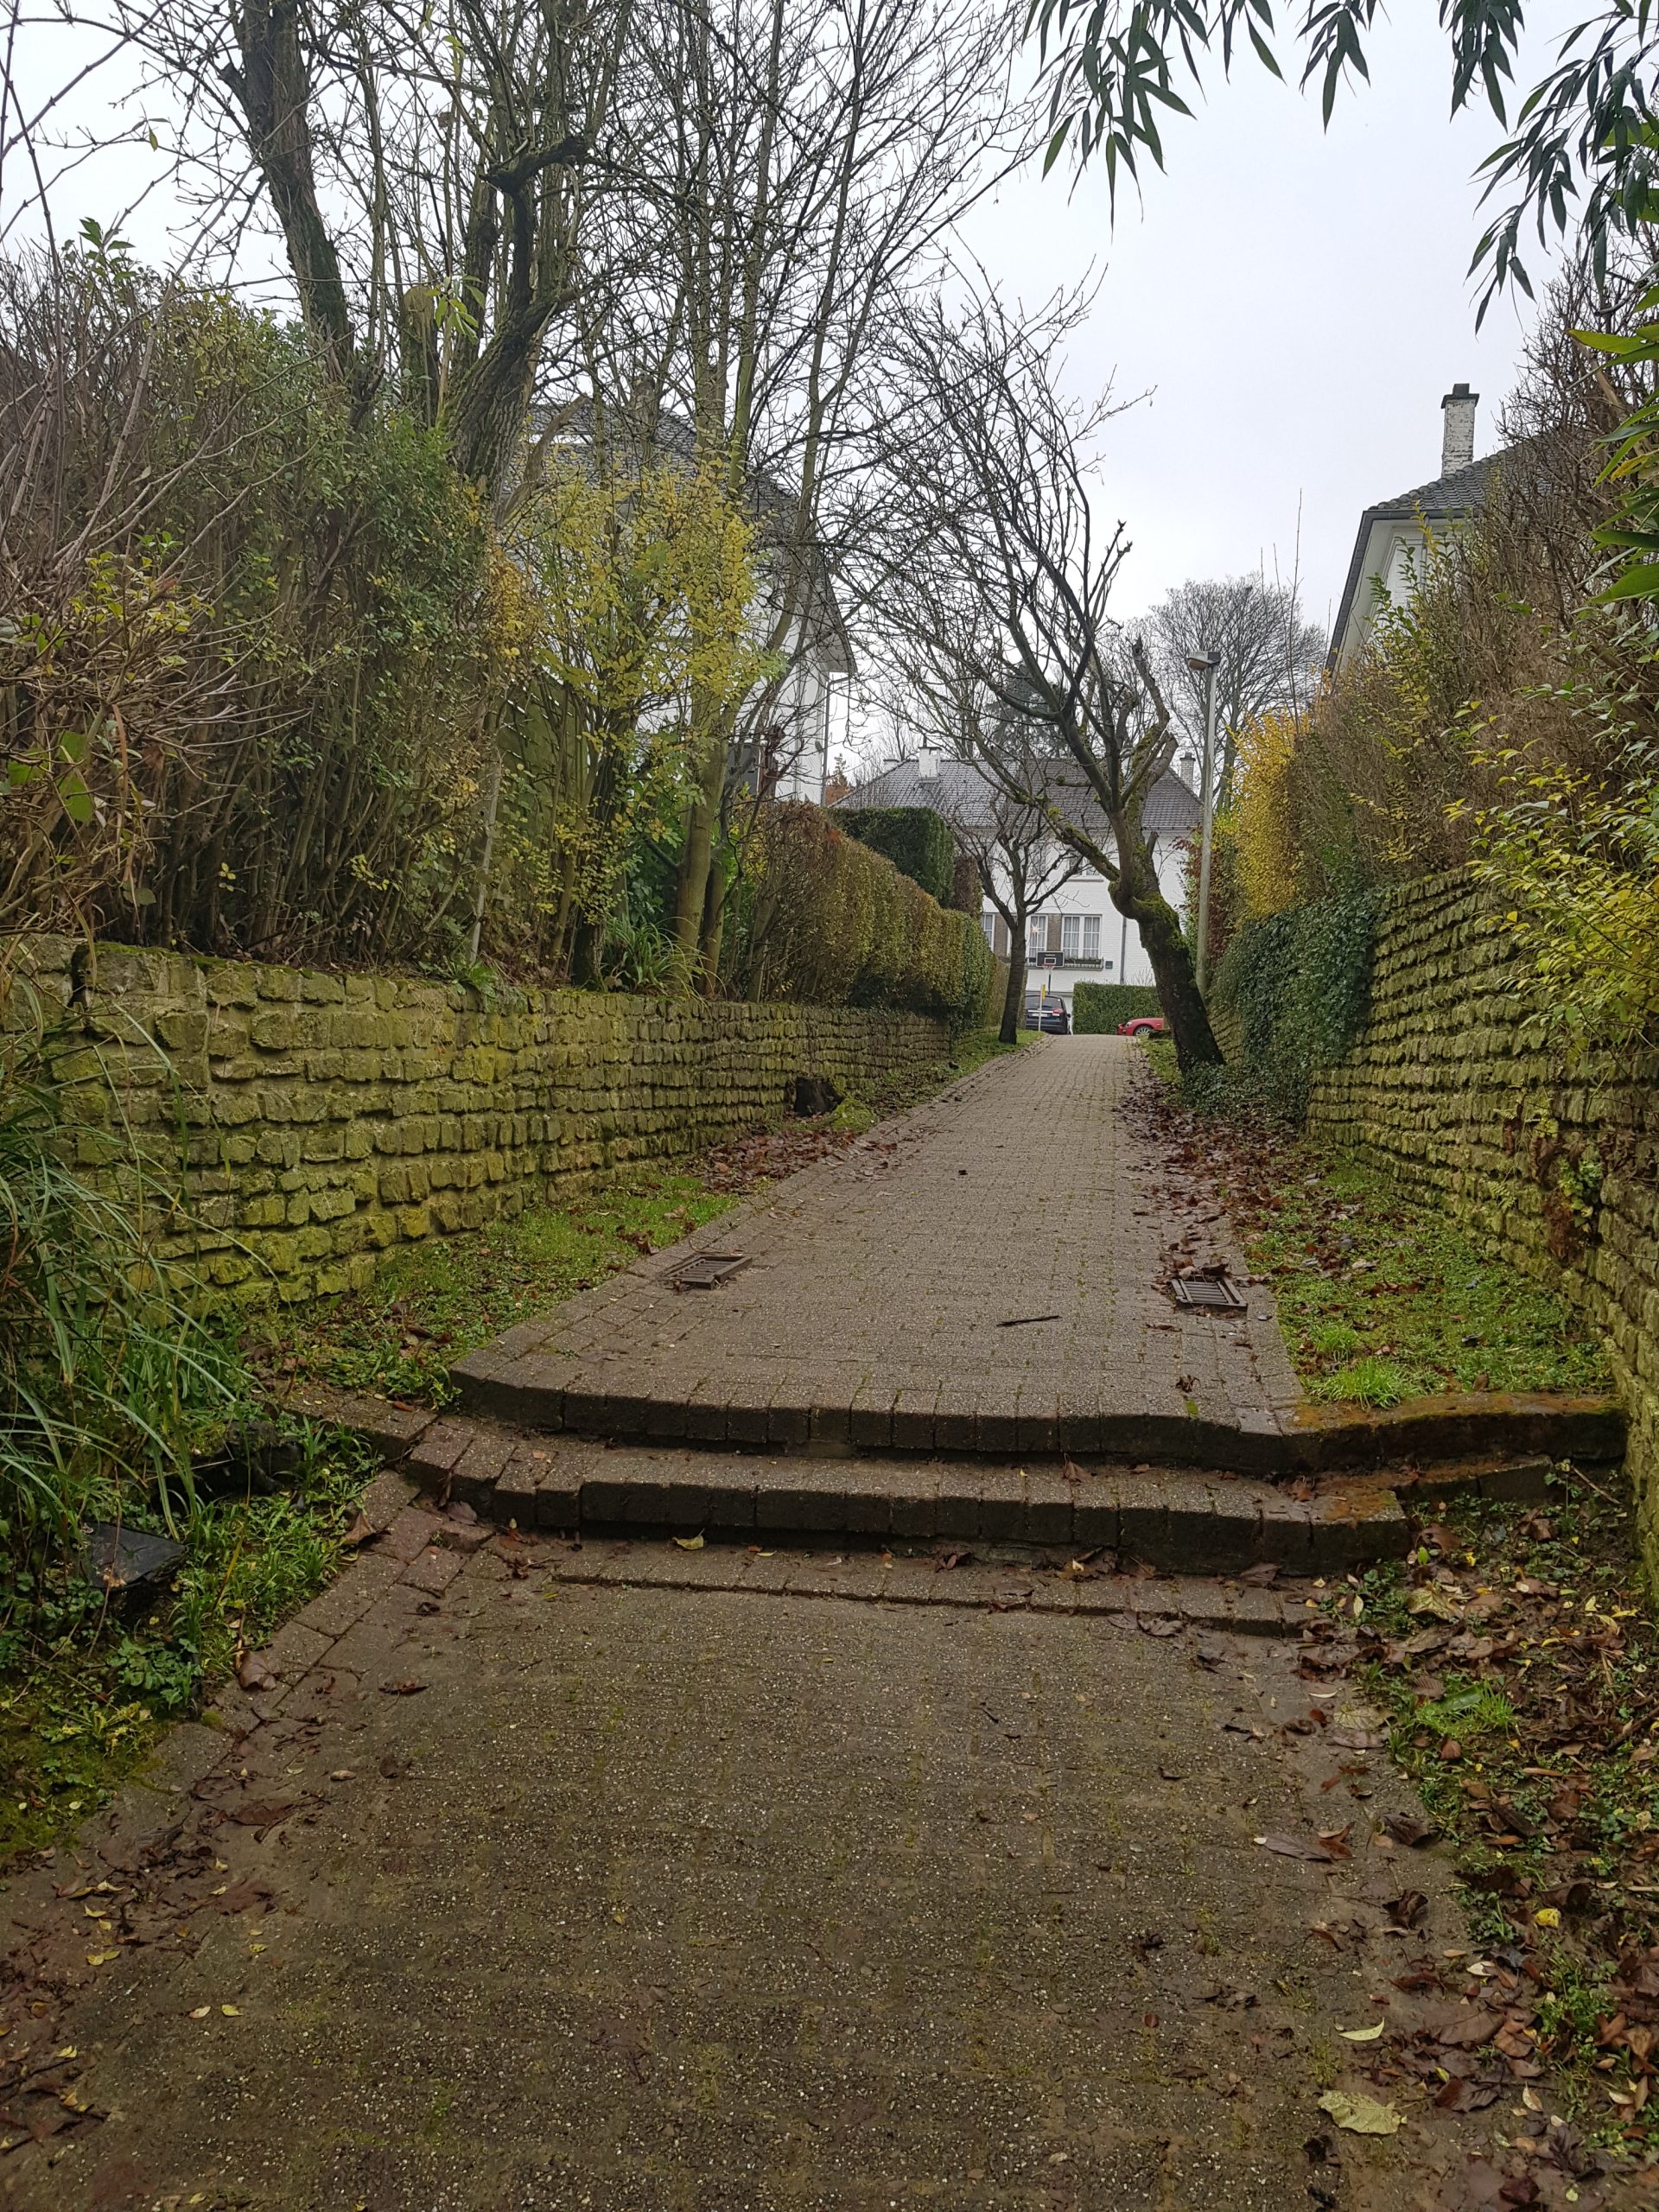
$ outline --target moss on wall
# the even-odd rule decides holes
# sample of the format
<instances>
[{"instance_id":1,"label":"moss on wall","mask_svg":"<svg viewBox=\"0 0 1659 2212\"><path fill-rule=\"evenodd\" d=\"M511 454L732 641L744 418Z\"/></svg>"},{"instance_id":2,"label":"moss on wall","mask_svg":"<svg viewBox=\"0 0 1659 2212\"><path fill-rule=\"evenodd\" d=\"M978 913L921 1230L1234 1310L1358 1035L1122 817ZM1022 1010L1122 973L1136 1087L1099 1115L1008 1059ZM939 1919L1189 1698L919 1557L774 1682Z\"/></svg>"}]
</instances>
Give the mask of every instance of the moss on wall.
<instances>
[{"instance_id":1,"label":"moss on wall","mask_svg":"<svg viewBox=\"0 0 1659 2212\"><path fill-rule=\"evenodd\" d=\"M115 1170L136 1149L181 1192L186 1216L164 1253L198 1265L210 1282L246 1303L290 1300L362 1285L386 1249L516 1214L557 1183L599 1174L632 1160L683 1154L780 1122L798 1075L825 1077L845 1095L948 1057L946 1026L919 1015L832 1008L551 993L478 992L405 978L310 972L43 938L25 950L11 1018L45 1020L83 1165Z\"/></svg>"},{"instance_id":2,"label":"moss on wall","mask_svg":"<svg viewBox=\"0 0 1659 2212\"><path fill-rule=\"evenodd\" d=\"M1659 1054L1599 1058L1569 1071L1528 1025L1530 975L1482 893L1462 875L1431 879L1392 891L1383 901L1376 940L1370 1013L1347 1058L1311 1081L1309 1130L1387 1169L1419 1198L1443 1204L1519 1270L1550 1283L1590 1316L1605 1338L1630 1417L1630 1466L1641 1511L1648 1573L1659 1588Z\"/></svg>"}]
</instances>

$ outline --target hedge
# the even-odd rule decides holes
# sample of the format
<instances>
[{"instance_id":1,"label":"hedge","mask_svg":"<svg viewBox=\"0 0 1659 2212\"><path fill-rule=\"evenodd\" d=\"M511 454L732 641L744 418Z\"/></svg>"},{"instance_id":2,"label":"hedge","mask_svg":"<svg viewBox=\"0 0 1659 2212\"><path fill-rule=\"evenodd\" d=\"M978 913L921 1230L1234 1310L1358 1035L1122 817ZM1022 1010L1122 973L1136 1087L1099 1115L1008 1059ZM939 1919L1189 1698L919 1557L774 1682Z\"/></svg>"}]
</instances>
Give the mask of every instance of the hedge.
<instances>
[{"instance_id":1,"label":"hedge","mask_svg":"<svg viewBox=\"0 0 1659 2212\"><path fill-rule=\"evenodd\" d=\"M958 1033L981 1025L992 982L992 955L978 918L944 908L888 861L843 831L837 818L809 802L785 802L766 808L757 830L745 920L729 982L745 997L794 1002L891 1008L937 1015Z\"/></svg>"},{"instance_id":2,"label":"hedge","mask_svg":"<svg viewBox=\"0 0 1659 2212\"><path fill-rule=\"evenodd\" d=\"M1075 1033L1115 1033L1123 1021L1141 1015L1158 1015L1161 1011L1157 992L1153 987L1081 981L1075 986L1072 1002L1072 1026Z\"/></svg>"},{"instance_id":3,"label":"hedge","mask_svg":"<svg viewBox=\"0 0 1659 2212\"><path fill-rule=\"evenodd\" d=\"M955 839L948 824L938 813L924 806L837 810L836 820L848 834L884 857L943 906L950 905L953 891L957 858Z\"/></svg>"}]
</instances>

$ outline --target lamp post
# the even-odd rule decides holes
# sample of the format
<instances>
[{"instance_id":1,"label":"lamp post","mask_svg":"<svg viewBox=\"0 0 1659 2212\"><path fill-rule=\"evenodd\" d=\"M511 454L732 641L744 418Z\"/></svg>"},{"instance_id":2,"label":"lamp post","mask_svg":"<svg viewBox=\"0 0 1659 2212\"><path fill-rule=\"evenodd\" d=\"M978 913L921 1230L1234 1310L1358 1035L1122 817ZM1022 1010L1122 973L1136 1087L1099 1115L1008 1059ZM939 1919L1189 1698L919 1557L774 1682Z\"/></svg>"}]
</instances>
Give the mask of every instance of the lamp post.
<instances>
[{"instance_id":1,"label":"lamp post","mask_svg":"<svg viewBox=\"0 0 1659 2212\"><path fill-rule=\"evenodd\" d=\"M1188 656L1187 667L1205 677L1205 724L1201 777L1201 839L1196 953L1197 983L1201 994L1205 988L1208 955L1208 929L1214 805L1214 761L1217 672L1221 658L1213 652Z\"/></svg>"}]
</instances>

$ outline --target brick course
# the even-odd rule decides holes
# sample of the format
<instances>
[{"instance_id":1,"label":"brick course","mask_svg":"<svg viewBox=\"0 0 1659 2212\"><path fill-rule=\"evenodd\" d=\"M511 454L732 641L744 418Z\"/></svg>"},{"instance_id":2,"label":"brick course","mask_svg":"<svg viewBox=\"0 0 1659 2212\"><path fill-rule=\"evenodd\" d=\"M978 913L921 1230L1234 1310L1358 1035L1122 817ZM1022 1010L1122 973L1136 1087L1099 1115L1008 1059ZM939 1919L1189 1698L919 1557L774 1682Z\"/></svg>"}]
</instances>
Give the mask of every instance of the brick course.
<instances>
[{"instance_id":1,"label":"brick course","mask_svg":"<svg viewBox=\"0 0 1659 2212\"><path fill-rule=\"evenodd\" d=\"M163 1192L181 1186L190 1220L163 1249L245 1303L290 1300L364 1285L386 1249L514 1216L555 1188L643 1160L679 1155L780 1122L797 1076L824 1077L845 1094L948 1057L945 1026L918 1014L506 989L491 995L406 977L325 974L40 938L25 949L14 1018L33 1020L36 1006L67 1025L54 1039L83 1169L112 1168L138 1150Z\"/></svg>"},{"instance_id":2,"label":"brick course","mask_svg":"<svg viewBox=\"0 0 1659 2212\"><path fill-rule=\"evenodd\" d=\"M1389 897L1379 934L1369 1021L1352 1054L1314 1084L1309 1130L1394 1174L1415 1198L1442 1205L1520 1271L1549 1284L1591 1319L1605 1340L1630 1420L1628 1450L1649 1578L1659 1585L1659 1053L1598 1053L1570 1067L1526 1020L1532 999L1529 970L1484 896L1466 877L1450 875L1400 887Z\"/></svg>"}]
</instances>

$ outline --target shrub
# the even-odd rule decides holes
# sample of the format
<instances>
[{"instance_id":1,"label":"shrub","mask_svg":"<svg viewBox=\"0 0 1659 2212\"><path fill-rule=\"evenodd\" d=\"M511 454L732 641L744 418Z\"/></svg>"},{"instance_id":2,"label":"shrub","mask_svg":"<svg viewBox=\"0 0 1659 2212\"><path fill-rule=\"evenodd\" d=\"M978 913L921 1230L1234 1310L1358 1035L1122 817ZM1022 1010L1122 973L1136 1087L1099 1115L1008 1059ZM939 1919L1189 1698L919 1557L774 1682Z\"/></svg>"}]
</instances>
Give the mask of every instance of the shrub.
<instances>
[{"instance_id":1,"label":"shrub","mask_svg":"<svg viewBox=\"0 0 1659 2212\"><path fill-rule=\"evenodd\" d=\"M883 856L943 906L951 903L955 881L957 853L953 833L941 816L925 806L839 810L836 818L847 833Z\"/></svg>"},{"instance_id":2,"label":"shrub","mask_svg":"<svg viewBox=\"0 0 1659 2212\"><path fill-rule=\"evenodd\" d=\"M1380 893L1361 889L1344 897L1286 911L1247 924L1237 934L1217 968L1214 995L1224 1029L1230 1029L1235 1043L1235 1065L1244 1086L1268 1110L1295 1121L1305 1114L1309 1082L1317 1070L1339 1062L1356 1041L1368 1011Z\"/></svg>"},{"instance_id":3,"label":"shrub","mask_svg":"<svg viewBox=\"0 0 1659 2212\"><path fill-rule=\"evenodd\" d=\"M977 917L946 909L869 847L844 834L836 819L817 805L791 802L766 807L758 825L742 929L734 931L730 982L744 996L821 1004L903 1009L938 1016L960 1033L982 1020L991 982L992 956Z\"/></svg>"},{"instance_id":4,"label":"shrub","mask_svg":"<svg viewBox=\"0 0 1659 2212\"><path fill-rule=\"evenodd\" d=\"M1136 1016L1160 1014L1160 1004L1154 987L1079 982L1075 987L1072 1003L1072 1024L1075 1033L1114 1033L1123 1021Z\"/></svg>"}]
</instances>

